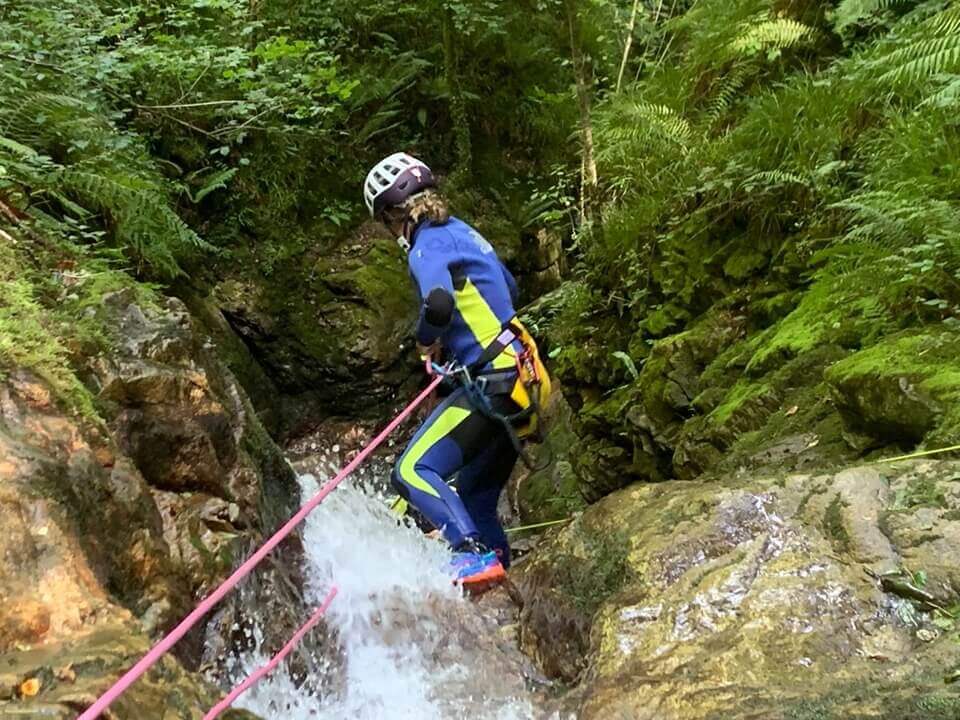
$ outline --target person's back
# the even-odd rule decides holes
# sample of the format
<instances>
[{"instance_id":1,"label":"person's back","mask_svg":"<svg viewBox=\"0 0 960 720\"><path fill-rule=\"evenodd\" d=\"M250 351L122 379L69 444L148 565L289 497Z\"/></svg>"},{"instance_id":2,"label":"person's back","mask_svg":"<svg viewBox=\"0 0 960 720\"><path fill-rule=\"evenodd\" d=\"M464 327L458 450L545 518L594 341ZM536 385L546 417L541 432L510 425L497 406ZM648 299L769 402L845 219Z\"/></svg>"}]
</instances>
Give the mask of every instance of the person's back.
<instances>
[{"instance_id":1,"label":"person's back","mask_svg":"<svg viewBox=\"0 0 960 720\"><path fill-rule=\"evenodd\" d=\"M516 283L497 256L493 248L480 233L459 219L452 217L444 224L427 221L415 231L409 261L411 272L418 285L424 303L436 292L448 293L453 303L447 326L434 338L428 329L418 332L421 343L427 345L438 339L460 365L469 367L478 361L484 349L490 345L515 315ZM492 360L492 369L511 368L515 362L515 352L510 348Z\"/></svg>"}]
</instances>

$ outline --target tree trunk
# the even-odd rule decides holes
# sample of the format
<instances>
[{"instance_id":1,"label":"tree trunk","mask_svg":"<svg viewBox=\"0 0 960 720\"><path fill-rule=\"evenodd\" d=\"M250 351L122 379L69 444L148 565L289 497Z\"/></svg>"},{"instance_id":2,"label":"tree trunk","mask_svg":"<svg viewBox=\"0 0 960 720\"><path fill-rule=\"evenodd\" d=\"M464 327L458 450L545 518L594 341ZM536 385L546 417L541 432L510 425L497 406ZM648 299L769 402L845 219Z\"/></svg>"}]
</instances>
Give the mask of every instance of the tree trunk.
<instances>
[{"instance_id":1,"label":"tree trunk","mask_svg":"<svg viewBox=\"0 0 960 720\"><path fill-rule=\"evenodd\" d=\"M579 41L579 21L574 0L566 0L565 5L570 38L571 52L579 111L582 161L581 186L581 215L583 220L589 220L592 208L592 202L598 183L598 176L595 158L592 122L591 116L592 70L583 54Z\"/></svg>"},{"instance_id":2,"label":"tree trunk","mask_svg":"<svg viewBox=\"0 0 960 720\"><path fill-rule=\"evenodd\" d=\"M634 0L624 46L623 54L618 74L615 93L619 93L621 89L623 79L632 46L634 33L640 0Z\"/></svg>"},{"instance_id":3,"label":"tree trunk","mask_svg":"<svg viewBox=\"0 0 960 720\"><path fill-rule=\"evenodd\" d=\"M449 9L444 2L442 17L442 35L445 79L450 93L450 108L457 162L457 167L453 174L454 178L463 178L472 171L472 144L468 113L459 78L454 21Z\"/></svg>"}]
</instances>

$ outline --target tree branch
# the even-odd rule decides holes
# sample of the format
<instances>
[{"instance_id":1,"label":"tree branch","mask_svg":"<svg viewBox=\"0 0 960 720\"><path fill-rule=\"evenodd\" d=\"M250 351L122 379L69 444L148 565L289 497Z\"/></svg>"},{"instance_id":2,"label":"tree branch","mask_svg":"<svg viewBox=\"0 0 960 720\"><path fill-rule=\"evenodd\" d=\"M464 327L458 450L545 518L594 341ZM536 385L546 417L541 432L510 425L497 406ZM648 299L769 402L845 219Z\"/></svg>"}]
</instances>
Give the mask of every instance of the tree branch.
<instances>
[{"instance_id":1,"label":"tree branch","mask_svg":"<svg viewBox=\"0 0 960 720\"><path fill-rule=\"evenodd\" d=\"M240 100L214 100L210 101L187 103L179 103L160 105L147 105L133 104L137 109L152 110L173 109L192 108L241 104L246 101Z\"/></svg>"}]
</instances>

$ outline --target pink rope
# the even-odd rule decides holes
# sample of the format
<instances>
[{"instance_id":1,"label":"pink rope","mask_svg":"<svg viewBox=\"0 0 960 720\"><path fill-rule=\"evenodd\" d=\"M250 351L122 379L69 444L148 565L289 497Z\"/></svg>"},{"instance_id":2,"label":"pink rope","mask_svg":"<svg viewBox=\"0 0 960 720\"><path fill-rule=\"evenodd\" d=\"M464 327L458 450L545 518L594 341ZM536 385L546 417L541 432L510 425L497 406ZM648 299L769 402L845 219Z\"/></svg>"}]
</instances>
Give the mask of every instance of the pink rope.
<instances>
[{"instance_id":1,"label":"pink rope","mask_svg":"<svg viewBox=\"0 0 960 720\"><path fill-rule=\"evenodd\" d=\"M383 431L294 515L263 545L235 570L233 574L211 593L166 636L160 641L93 704L79 716L77 720L94 720L155 664L200 620L208 613L278 545L348 476L414 411L433 391L444 380L443 376L438 375L431 382Z\"/></svg>"},{"instance_id":2,"label":"pink rope","mask_svg":"<svg viewBox=\"0 0 960 720\"><path fill-rule=\"evenodd\" d=\"M330 590L321 605L304 625L295 633L284 647L266 664L259 668L237 686L220 702L216 705L204 716L202 720L213 720L230 707L237 698L271 672L279 665L302 639L320 620L337 594L337 589L335 585Z\"/></svg>"}]
</instances>

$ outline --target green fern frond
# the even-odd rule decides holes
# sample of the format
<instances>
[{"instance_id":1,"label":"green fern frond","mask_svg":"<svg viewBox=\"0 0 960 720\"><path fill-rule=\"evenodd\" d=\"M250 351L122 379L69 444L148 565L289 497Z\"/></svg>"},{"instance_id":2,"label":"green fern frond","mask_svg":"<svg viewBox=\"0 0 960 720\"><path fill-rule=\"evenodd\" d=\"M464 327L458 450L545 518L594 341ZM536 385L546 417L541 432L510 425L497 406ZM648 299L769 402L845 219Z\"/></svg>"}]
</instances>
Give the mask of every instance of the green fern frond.
<instances>
[{"instance_id":1,"label":"green fern frond","mask_svg":"<svg viewBox=\"0 0 960 720\"><path fill-rule=\"evenodd\" d=\"M105 214L113 225L115 238L120 245L131 249L139 263L148 265L159 275L170 278L184 274L177 258L194 251L214 251L214 247L199 237L167 204L164 197L153 188L140 188L113 178L83 170L66 169L57 174L58 186L78 198L80 202Z\"/></svg>"},{"instance_id":2,"label":"green fern frond","mask_svg":"<svg viewBox=\"0 0 960 720\"><path fill-rule=\"evenodd\" d=\"M42 92L27 92L14 96L9 103L0 108L0 132L26 145L42 147L69 134L80 125L89 126L93 123L103 128L102 120L93 118L82 101L69 96Z\"/></svg>"},{"instance_id":3,"label":"green fern frond","mask_svg":"<svg viewBox=\"0 0 960 720\"><path fill-rule=\"evenodd\" d=\"M735 53L743 55L753 55L763 52L783 50L793 47L814 36L815 30L801 22L788 18L778 18L761 22L746 27L742 33L731 43L731 47Z\"/></svg>"},{"instance_id":4,"label":"green fern frond","mask_svg":"<svg viewBox=\"0 0 960 720\"><path fill-rule=\"evenodd\" d=\"M691 135L691 127L688 121L670 108L664 105L638 102L627 108L625 112L619 114L618 121L631 127L625 129L628 133L633 132L639 135L651 135L676 144L685 147Z\"/></svg>"},{"instance_id":5,"label":"green fern frond","mask_svg":"<svg viewBox=\"0 0 960 720\"><path fill-rule=\"evenodd\" d=\"M905 2L905 0L842 0L837 7L834 16L834 28L838 33L870 16Z\"/></svg>"},{"instance_id":6,"label":"green fern frond","mask_svg":"<svg viewBox=\"0 0 960 720\"><path fill-rule=\"evenodd\" d=\"M930 106L942 108L955 107L960 105L960 74L950 74L944 78L944 83L940 89L925 99L921 106Z\"/></svg>"},{"instance_id":7,"label":"green fern frond","mask_svg":"<svg viewBox=\"0 0 960 720\"><path fill-rule=\"evenodd\" d=\"M24 158L35 158L39 155L34 149L23 144L6 137L0 136L0 149L6 150L15 155Z\"/></svg>"},{"instance_id":8,"label":"green fern frond","mask_svg":"<svg viewBox=\"0 0 960 720\"><path fill-rule=\"evenodd\" d=\"M901 248L913 246L917 240L950 235L960 223L960 210L948 201L918 197L907 185L901 185L888 190L865 191L845 200L833 204L830 208L844 211L850 215L850 228L841 240L846 243L870 241L875 242L886 248Z\"/></svg>"},{"instance_id":9,"label":"green fern frond","mask_svg":"<svg viewBox=\"0 0 960 720\"><path fill-rule=\"evenodd\" d=\"M738 64L720 80L717 90L707 107L705 115L708 125L712 126L716 124L720 118L731 106L753 71L749 64Z\"/></svg>"},{"instance_id":10,"label":"green fern frond","mask_svg":"<svg viewBox=\"0 0 960 720\"><path fill-rule=\"evenodd\" d=\"M960 70L960 7L954 6L910 27L904 35L889 44L889 50L881 54L866 65L866 69L885 83L897 83L914 82L927 78Z\"/></svg>"},{"instance_id":11,"label":"green fern frond","mask_svg":"<svg viewBox=\"0 0 960 720\"><path fill-rule=\"evenodd\" d=\"M941 37L933 37L912 42L883 56L884 63L896 67L889 72L894 72L902 66L915 61L921 61L941 54L955 48L960 35Z\"/></svg>"},{"instance_id":12,"label":"green fern frond","mask_svg":"<svg viewBox=\"0 0 960 720\"><path fill-rule=\"evenodd\" d=\"M745 188L750 188L760 186L765 186L769 187L793 184L805 186L811 185L809 179L792 172L776 169L777 170L759 171L749 176L745 179L743 184Z\"/></svg>"},{"instance_id":13,"label":"green fern frond","mask_svg":"<svg viewBox=\"0 0 960 720\"><path fill-rule=\"evenodd\" d=\"M894 66L880 76L881 82L897 82L914 81L960 69L960 35L952 37L920 41L886 56L886 60Z\"/></svg>"},{"instance_id":14,"label":"green fern frond","mask_svg":"<svg viewBox=\"0 0 960 720\"><path fill-rule=\"evenodd\" d=\"M925 23L934 33L944 35L954 35L960 33L960 6L953 6L933 16Z\"/></svg>"}]
</instances>

